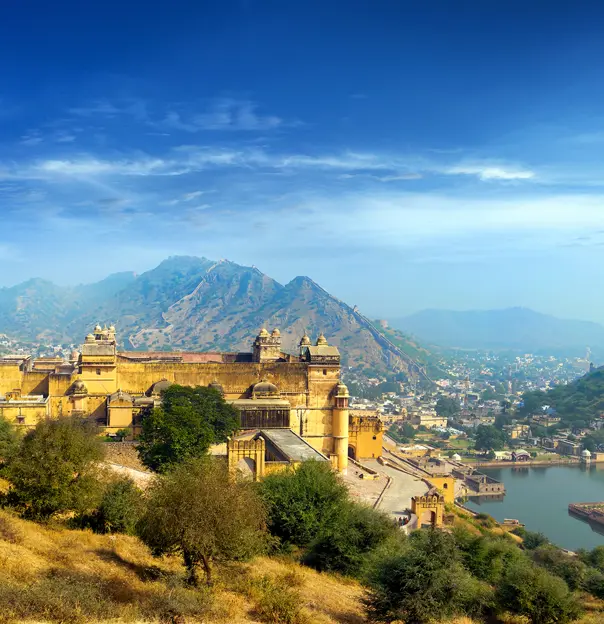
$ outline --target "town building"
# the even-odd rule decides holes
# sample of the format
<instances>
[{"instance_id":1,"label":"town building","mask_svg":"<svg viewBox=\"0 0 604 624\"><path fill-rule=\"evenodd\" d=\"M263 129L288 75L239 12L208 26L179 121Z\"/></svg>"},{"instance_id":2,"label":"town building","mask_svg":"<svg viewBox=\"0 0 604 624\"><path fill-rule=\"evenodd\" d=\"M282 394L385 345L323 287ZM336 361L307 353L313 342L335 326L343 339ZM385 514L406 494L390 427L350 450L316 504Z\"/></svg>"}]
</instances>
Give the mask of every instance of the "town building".
<instances>
[{"instance_id":1,"label":"town building","mask_svg":"<svg viewBox=\"0 0 604 624\"><path fill-rule=\"evenodd\" d=\"M559 439L556 448L556 450L558 453L563 455L580 456L582 447L580 443L573 442L565 439Z\"/></svg>"}]
</instances>

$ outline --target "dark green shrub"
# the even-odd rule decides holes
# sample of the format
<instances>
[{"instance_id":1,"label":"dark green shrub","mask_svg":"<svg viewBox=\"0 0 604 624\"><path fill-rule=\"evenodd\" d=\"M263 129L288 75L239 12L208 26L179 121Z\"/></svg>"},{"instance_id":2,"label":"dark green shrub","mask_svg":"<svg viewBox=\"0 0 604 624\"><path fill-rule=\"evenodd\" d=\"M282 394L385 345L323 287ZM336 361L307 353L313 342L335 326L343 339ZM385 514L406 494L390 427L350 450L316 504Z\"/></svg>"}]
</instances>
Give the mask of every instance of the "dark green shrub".
<instances>
[{"instance_id":1,"label":"dark green shrub","mask_svg":"<svg viewBox=\"0 0 604 624\"><path fill-rule=\"evenodd\" d=\"M303 547L308 545L325 529L334 523L348 500L348 490L333 471L328 463L308 461L295 470L291 469L267 476L260 484L260 492L268 511L268 527L271 533L283 542Z\"/></svg>"},{"instance_id":2,"label":"dark green shrub","mask_svg":"<svg viewBox=\"0 0 604 624\"><path fill-rule=\"evenodd\" d=\"M508 567L498 587L498 597L501 608L512 613L527 616L533 624L564 624L577 618L581 612L581 607L577 600L570 592L565 582L546 571L527 561L514 564Z\"/></svg>"},{"instance_id":3,"label":"dark green shrub","mask_svg":"<svg viewBox=\"0 0 604 624\"><path fill-rule=\"evenodd\" d=\"M486 584L474 578L462 566L454 538L449 534L432 529L417 531L411 534L402 553L378 562L368 579L369 589L365 603L371 620L382 622L401 620L408 624L422 624L468 613L478 616L493 606L492 590Z\"/></svg>"},{"instance_id":4,"label":"dark green shrub","mask_svg":"<svg viewBox=\"0 0 604 624\"><path fill-rule=\"evenodd\" d=\"M311 544L303 560L304 563L320 571L334 571L345 575L360 576L365 572L365 566L367 555L388 541L393 542L403 534L389 517L370 508L353 503L345 506L332 524L324 528L318 536Z\"/></svg>"},{"instance_id":5,"label":"dark green shrub","mask_svg":"<svg viewBox=\"0 0 604 624\"><path fill-rule=\"evenodd\" d=\"M125 533L131 535L135 535L137 523L145 510L145 505L142 492L131 479L124 477L110 483L105 490L98 509L81 520L82 526L89 526L95 531L101 533Z\"/></svg>"}]
</instances>

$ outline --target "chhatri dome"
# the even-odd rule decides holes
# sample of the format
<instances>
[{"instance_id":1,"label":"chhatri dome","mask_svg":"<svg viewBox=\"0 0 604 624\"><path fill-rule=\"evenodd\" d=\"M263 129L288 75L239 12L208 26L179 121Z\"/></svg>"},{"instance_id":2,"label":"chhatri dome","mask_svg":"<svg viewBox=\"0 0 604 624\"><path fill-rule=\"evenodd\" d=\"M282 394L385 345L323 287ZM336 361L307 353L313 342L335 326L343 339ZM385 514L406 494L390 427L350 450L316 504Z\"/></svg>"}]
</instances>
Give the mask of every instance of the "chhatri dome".
<instances>
[{"instance_id":1,"label":"chhatri dome","mask_svg":"<svg viewBox=\"0 0 604 624\"><path fill-rule=\"evenodd\" d=\"M269 337L269 334L267 330L263 327L260 331L258 335L258 337Z\"/></svg>"},{"instance_id":2,"label":"chhatri dome","mask_svg":"<svg viewBox=\"0 0 604 624\"><path fill-rule=\"evenodd\" d=\"M328 343L323 333L321 333L317 339L316 344L316 346L326 346L329 344Z\"/></svg>"},{"instance_id":3,"label":"chhatri dome","mask_svg":"<svg viewBox=\"0 0 604 624\"><path fill-rule=\"evenodd\" d=\"M301 339L299 345L302 346L311 346L311 341L308 335L305 333Z\"/></svg>"}]
</instances>

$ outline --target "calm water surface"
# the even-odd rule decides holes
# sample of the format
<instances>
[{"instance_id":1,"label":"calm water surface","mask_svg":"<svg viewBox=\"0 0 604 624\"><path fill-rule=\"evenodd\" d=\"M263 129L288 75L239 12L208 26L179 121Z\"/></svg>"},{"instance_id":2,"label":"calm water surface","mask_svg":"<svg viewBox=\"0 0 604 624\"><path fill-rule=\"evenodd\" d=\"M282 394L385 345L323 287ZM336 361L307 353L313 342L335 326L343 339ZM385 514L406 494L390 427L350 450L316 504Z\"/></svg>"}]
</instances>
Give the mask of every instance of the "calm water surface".
<instances>
[{"instance_id":1,"label":"calm water surface","mask_svg":"<svg viewBox=\"0 0 604 624\"><path fill-rule=\"evenodd\" d=\"M466 505L475 511L488 513L500 522L505 518L514 518L525 524L528 530L542 532L555 544L571 550L582 548L590 549L599 545L604 545L604 527L594 527L568 514L568 504L574 502L587 502L604 501L604 463L587 468L578 466L525 467L487 468L479 469L486 474L505 483L506 495L502 501L473 497Z\"/></svg>"}]
</instances>

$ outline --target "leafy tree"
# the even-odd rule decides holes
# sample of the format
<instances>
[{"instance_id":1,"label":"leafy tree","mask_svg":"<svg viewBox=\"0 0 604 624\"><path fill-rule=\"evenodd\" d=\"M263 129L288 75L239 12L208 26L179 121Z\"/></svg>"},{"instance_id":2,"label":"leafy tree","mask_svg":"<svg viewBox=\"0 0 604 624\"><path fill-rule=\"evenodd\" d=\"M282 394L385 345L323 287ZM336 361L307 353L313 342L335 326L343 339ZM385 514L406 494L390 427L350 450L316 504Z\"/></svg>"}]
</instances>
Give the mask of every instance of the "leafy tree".
<instances>
[{"instance_id":1,"label":"leafy tree","mask_svg":"<svg viewBox=\"0 0 604 624\"><path fill-rule=\"evenodd\" d=\"M81 520L80 524L87 526L100 533L124 533L132 535L136 534L136 526L145 509L145 504L142 492L130 478L124 477L115 480L109 484L104 492L98 509Z\"/></svg>"},{"instance_id":2,"label":"leafy tree","mask_svg":"<svg viewBox=\"0 0 604 624\"><path fill-rule=\"evenodd\" d=\"M548 544L537 547L532 553L534 562L551 572L565 581L570 589L574 591L580 588L584 585L587 574L587 567L578 557L570 556L554 546Z\"/></svg>"},{"instance_id":3,"label":"leafy tree","mask_svg":"<svg viewBox=\"0 0 604 624\"><path fill-rule=\"evenodd\" d=\"M541 546L546 545L550 543L548 538L544 534L540 532L534 532L525 530L523 536L523 547L528 550L533 550Z\"/></svg>"},{"instance_id":4,"label":"leafy tree","mask_svg":"<svg viewBox=\"0 0 604 624\"><path fill-rule=\"evenodd\" d=\"M336 516L333 523L325 527L311 544L304 558L304 563L321 571L333 571L352 576L358 576L363 573L367 555L388 541L395 542L402 534L389 517L370 508L353 503L343 506L342 512Z\"/></svg>"},{"instance_id":5,"label":"leafy tree","mask_svg":"<svg viewBox=\"0 0 604 624\"><path fill-rule=\"evenodd\" d=\"M388 435L392 437L396 442L401 443L406 443L410 440L414 438L416 434L415 429L410 423L406 422L401 425L396 424L392 424L388 430Z\"/></svg>"},{"instance_id":6,"label":"leafy tree","mask_svg":"<svg viewBox=\"0 0 604 624\"><path fill-rule=\"evenodd\" d=\"M511 416L505 413L496 415L494 425L497 429L502 430L504 426L511 424L512 420Z\"/></svg>"},{"instance_id":7,"label":"leafy tree","mask_svg":"<svg viewBox=\"0 0 604 624\"><path fill-rule=\"evenodd\" d=\"M325 529L335 523L348 499L348 492L345 486L338 478L327 462L306 461L297 470L291 469L269 475L260 484L261 495L267 507L268 517L268 527L271 533L283 542L303 547L308 545Z\"/></svg>"},{"instance_id":8,"label":"leafy tree","mask_svg":"<svg viewBox=\"0 0 604 624\"><path fill-rule=\"evenodd\" d=\"M408 624L422 624L468 613L477 616L489 609L493 602L492 591L487 584L473 578L462 566L452 535L431 529L413 532L406 542L407 546L401 554L381 559L369 577L369 587L366 604L370 619L380 622L403 621Z\"/></svg>"},{"instance_id":9,"label":"leafy tree","mask_svg":"<svg viewBox=\"0 0 604 624\"><path fill-rule=\"evenodd\" d=\"M175 464L191 458L204 456L211 444L223 442L239 428L239 416L236 408L226 403L220 393L214 389L203 387L188 387L173 385L162 392L162 406L154 409L142 421L142 431L139 437L138 452L142 461L147 467L160 472L165 471Z\"/></svg>"},{"instance_id":10,"label":"leafy tree","mask_svg":"<svg viewBox=\"0 0 604 624\"><path fill-rule=\"evenodd\" d=\"M522 415L531 415L535 413L541 413L543 405L549 403L549 401L541 391L531 391L523 393L522 397L522 403L517 412Z\"/></svg>"},{"instance_id":11,"label":"leafy tree","mask_svg":"<svg viewBox=\"0 0 604 624\"><path fill-rule=\"evenodd\" d=\"M513 613L527 616L532 624L564 624L577 618L581 612L580 605L570 592L565 582L546 571L527 562L520 562L509 566L498 588L498 597L502 608Z\"/></svg>"},{"instance_id":12,"label":"leafy tree","mask_svg":"<svg viewBox=\"0 0 604 624\"><path fill-rule=\"evenodd\" d=\"M583 438L582 442L584 447L592 452L597 451L599 446L604 444L604 429L599 429L591 432Z\"/></svg>"},{"instance_id":13,"label":"leafy tree","mask_svg":"<svg viewBox=\"0 0 604 624\"><path fill-rule=\"evenodd\" d=\"M461 553L463 563L468 570L479 579L494 584L499 582L506 568L512 563L524 560L525 556L516 545L503 538L480 535L476 535L463 528L455 528L454 535L457 546Z\"/></svg>"},{"instance_id":14,"label":"leafy tree","mask_svg":"<svg viewBox=\"0 0 604 624\"><path fill-rule=\"evenodd\" d=\"M18 450L21 439L20 436L12 425L4 418L0 416L0 468L4 465L8 463Z\"/></svg>"},{"instance_id":15,"label":"leafy tree","mask_svg":"<svg viewBox=\"0 0 604 624\"><path fill-rule=\"evenodd\" d=\"M29 517L45 519L59 512L74 511L84 513L95 508L102 491L97 476L96 463L104 457L103 443L97 434L96 428L86 421L73 418L61 418L54 420L42 420L26 434L18 451L7 466L6 477L11 484L5 500L22 511Z\"/></svg>"},{"instance_id":16,"label":"leafy tree","mask_svg":"<svg viewBox=\"0 0 604 624\"><path fill-rule=\"evenodd\" d=\"M476 428L475 441L475 448L478 450L488 451L489 450L497 451L503 449L505 444L505 437L503 433L495 427L491 425L480 425Z\"/></svg>"},{"instance_id":17,"label":"leafy tree","mask_svg":"<svg viewBox=\"0 0 604 624\"><path fill-rule=\"evenodd\" d=\"M547 430L544 426L540 425L531 425L531 432L534 437L542 438L547 436Z\"/></svg>"},{"instance_id":18,"label":"leafy tree","mask_svg":"<svg viewBox=\"0 0 604 624\"><path fill-rule=\"evenodd\" d=\"M460 405L458 401L453 398L444 396L439 398L436 404L435 409L436 413L441 416L449 418L454 418L460 411Z\"/></svg>"},{"instance_id":19,"label":"leafy tree","mask_svg":"<svg viewBox=\"0 0 604 624\"><path fill-rule=\"evenodd\" d=\"M267 544L266 513L254 483L247 480L238 481L230 478L226 465L221 461L207 457L178 464L164 475L157 478L149 489L146 511L138 523L138 535L151 549L154 554L175 553L181 554L188 572L188 583L198 585L197 569L203 565L207 584L212 582L212 562L244 559L264 550Z\"/></svg>"},{"instance_id":20,"label":"leafy tree","mask_svg":"<svg viewBox=\"0 0 604 624\"><path fill-rule=\"evenodd\" d=\"M595 568L604 574L604 546L596 546L592 551L587 551L583 549L578 550L577 554L582 561L588 565Z\"/></svg>"},{"instance_id":21,"label":"leafy tree","mask_svg":"<svg viewBox=\"0 0 604 624\"><path fill-rule=\"evenodd\" d=\"M116 433L116 437L120 442L125 440L127 438L132 435L132 429L128 428L121 428L123 429L119 429Z\"/></svg>"},{"instance_id":22,"label":"leafy tree","mask_svg":"<svg viewBox=\"0 0 604 624\"><path fill-rule=\"evenodd\" d=\"M485 401L493 400L497 398L497 394L496 393L492 388L488 387L481 394L481 398L484 402Z\"/></svg>"}]
</instances>

